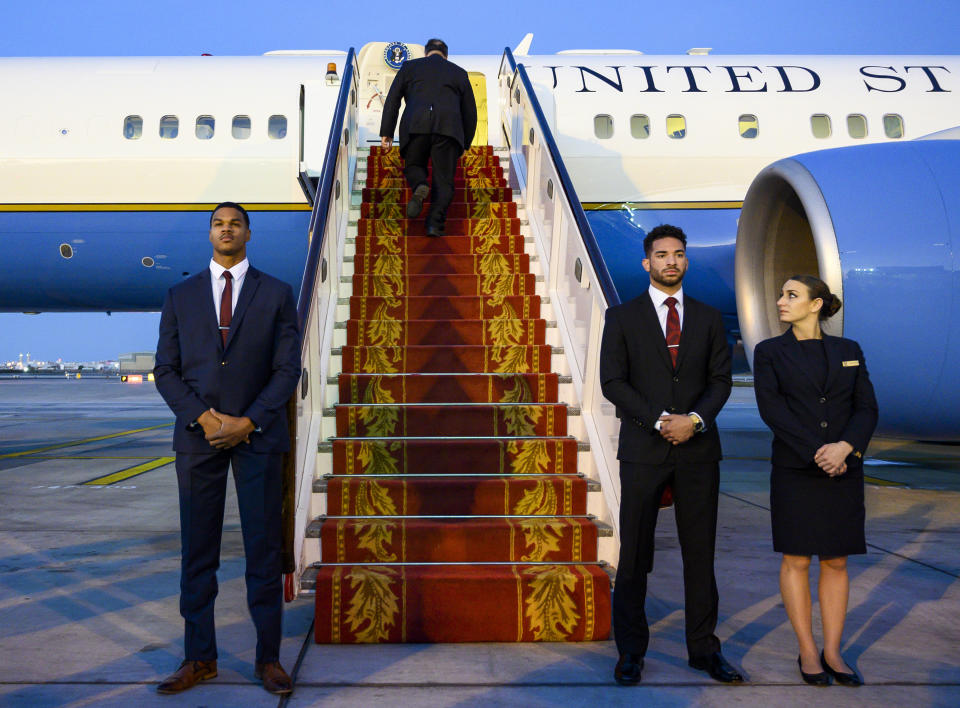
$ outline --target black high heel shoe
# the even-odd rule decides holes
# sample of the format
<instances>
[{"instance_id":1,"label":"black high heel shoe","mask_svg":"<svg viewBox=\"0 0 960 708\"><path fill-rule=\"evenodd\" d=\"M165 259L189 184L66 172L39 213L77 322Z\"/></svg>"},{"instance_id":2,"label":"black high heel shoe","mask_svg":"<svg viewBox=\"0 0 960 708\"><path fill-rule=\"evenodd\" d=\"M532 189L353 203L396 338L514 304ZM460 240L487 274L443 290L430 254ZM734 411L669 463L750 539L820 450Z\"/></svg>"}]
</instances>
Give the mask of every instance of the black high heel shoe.
<instances>
[{"instance_id":1,"label":"black high heel shoe","mask_svg":"<svg viewBox=\"0 0 960 708\"><path fill-rule=\"evenodd\" d=\"M837 671L830 667L824 656L824 652L821 651L820 659L822 665L827 673L835 679L839 685L854 687L863 685L863 681L856 672L846 673Z\"/></svg>"},{"instance_id":2,"label":"black high heel shoe","mask_svg":"<svg viewBox=\"0 0 960 708\"><path fill-rule=\"evenodd\" d=\"M809 674L804 672L802 666L802 658L798 655L798 664L802 678L807 684L818 686L829 686L831 682L830 676L825 670L818 673Z\"/></svg>"}]
</instances>

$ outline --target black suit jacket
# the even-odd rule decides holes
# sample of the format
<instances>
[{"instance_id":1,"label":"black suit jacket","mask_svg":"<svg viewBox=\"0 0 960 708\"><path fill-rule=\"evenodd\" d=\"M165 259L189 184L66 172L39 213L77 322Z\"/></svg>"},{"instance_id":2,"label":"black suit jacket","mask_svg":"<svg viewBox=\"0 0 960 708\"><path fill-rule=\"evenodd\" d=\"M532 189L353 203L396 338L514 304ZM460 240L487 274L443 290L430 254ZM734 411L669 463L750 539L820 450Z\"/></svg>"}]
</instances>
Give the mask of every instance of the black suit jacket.
<instances>
[{"instance_id":1,"label":"black suit jacket","mask_svg":"<svg viewBox=\"0 0 960 708\"><path fill-rule=\"evenodd\" d=\"M251 267L247 271L232 320L228 343L223 348L213 299L210 269L194 275L169 290L162 310L154 375L158 390L175 414L174 449L179 452L210 453L215 451L205 439L202 427L193 424L203 412L211 407L228 415L249 417L263 432L251 434L249 448L254 453L279 453L290 449L285 404L296 388L300 375L300 338L292 291L289 285Z\"/></svg>"},{"instance_id":2,"label":"black suit jacket","mask_svg":"<svg viewBox=\"0 0 960 708\"><path fill-rule=\"evenodd\" d=\"M729 396L731 388L731 357L719 311L684 294L684 312L677 366L674 370L655 308L647 292L638 297L607 310L600 356L600 379L603 396L616 405L618 417L622 418L619 439L618 460L657 465L665 461L673 445L664 439L653 427L664 411L682 414L696 411L704 420L705 430L677 447L681 462L716 462L723 456L715 419Z\"/></svg>"},{"instance_id":3,"label":"black suit jacket","mask_svg":"<svg viewBox=\"0 0 960 708\"><path fill-rule=\"evenodd\" d=\"M877 423L878 408L861 349L854 340L824 335L823 339L828 365L828 373L825 387L813 379L800 345L789 328L783 335L760 342L755 348L753 366L755 392L760 415L774 433L771 458L774 465L793 468L809 468L816 473L819 469L813 461L816 452L823 444L844 440L855 448L847 459L848 471L862 471L862 458Z\"/></svg>"},{"instance_id":4,"label":"black suit jacket","mask_svg":"<svg viewBox=\"0 0 960 708\"><path fill-rule=\"evenodd\" d=\"M454 139L463 149L469 146L473 140L477 123L476 103L467 72L462 68L438 55L405 61L394 79L384 104L380 133L384 137L393 137L402 98L406 104L400 123L400 148L402 152L411 134L434 134L447 136Z\"/></svg>"}]
</instances>

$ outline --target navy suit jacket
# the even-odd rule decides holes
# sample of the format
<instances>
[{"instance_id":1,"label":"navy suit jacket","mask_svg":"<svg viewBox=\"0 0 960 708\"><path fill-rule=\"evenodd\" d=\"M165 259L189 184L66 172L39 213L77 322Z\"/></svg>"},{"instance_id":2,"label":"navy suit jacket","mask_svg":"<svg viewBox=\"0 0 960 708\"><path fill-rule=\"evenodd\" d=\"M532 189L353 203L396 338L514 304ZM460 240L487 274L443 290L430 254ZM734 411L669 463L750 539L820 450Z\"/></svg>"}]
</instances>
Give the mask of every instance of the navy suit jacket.
<instances>
[{"instance_id":1,"label":"navy suit jacket","mask_svg":"<svg viewBox=\"0 0 960 708\"><path fill-rule=\"evenodd\" d=\"M443 135L452 138L464 149L472 143L477 125L477 111L473 90L466 71L438 54L423 58L406 61L395 76L383 107L380 136L393 137L402 98L405 104L404 112L400 121L399 134L401 152L408 142L410 133Z\"/></svg>"},{"instance_id":2,"label":"navy suit jacket","mask_svg":"<svg viewBox=\"0 0 960 708\"><path fill-rule=\"evenodd\" d=\"M663 464L673 446L653 427L664 411L680 414L695 412L703 419L705 430L676 447L681 461L698 463L719 461L722 453L715 420L731 392L731 356L719 311L685 294L683 322L676 370L672 364L664 335L650 293L646 292L636 298L607 310L601 348L599 369L602 394L616 406L618 417L622 418L619 440L618 460L648 464Z\"/></svg>"},{"instance_id":3,"label":"navy suit jacket","mask_svg":"<svg viewBox=\"0 0 960 708\"><path fill-rule=\"evenodd\" d=\"M290 445L285 406L300 378L300 338L292 289L288 284L250 267L246 274L232 319L229 337L224 348L219 332L209 268L169 289L162 311L154 375L157 388L176 416L173 444L175 451L191 453L212 453L217 451L205 439L202 427L194 424L198 417L211 407L228 415L249 417L261 431L250 435L249 451L256 453L278 453L287 451Z\"/></svg>"},{"instance_id":4,"label":"navy suit jacket","mask_svg":"<svg viewBox=\"0 0 960 708\"><path fill-rule=\"evenodd\" d=\"M828 365L828 373L825 386L815 380L808 368L805 356L792 330L788 329L783 335L762 341L755 348L753 366L755 392L760 415L774 433L771 461L774 465L798 469L807 468L812 472L826 475L813 463L816 452L823 444L845 440L855 449L847 458L848 473L862 473L862 458L877 423L878 407L861 348L854 340L825 335L823 339Z\"/></svg>"}]
</instances>

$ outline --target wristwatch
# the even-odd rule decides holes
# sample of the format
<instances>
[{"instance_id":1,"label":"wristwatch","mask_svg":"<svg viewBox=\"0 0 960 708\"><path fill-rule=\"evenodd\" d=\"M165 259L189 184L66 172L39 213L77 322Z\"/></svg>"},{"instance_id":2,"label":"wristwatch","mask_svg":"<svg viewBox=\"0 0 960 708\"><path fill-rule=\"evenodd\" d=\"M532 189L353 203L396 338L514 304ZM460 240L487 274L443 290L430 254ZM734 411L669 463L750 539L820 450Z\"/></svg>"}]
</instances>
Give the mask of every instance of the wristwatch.
<instances>
[{"instance_id":1,"label":"wristwatch","mask_svg":"<svg viewBox=\"0 0 960 708\"><path fill-rule=\"evenodd\" d=\"M689 413L688 416L693 422L694 426L694 432L699 433L703 431L705 426L701 418L695 413Z\"/></svg>"}]
</instances>

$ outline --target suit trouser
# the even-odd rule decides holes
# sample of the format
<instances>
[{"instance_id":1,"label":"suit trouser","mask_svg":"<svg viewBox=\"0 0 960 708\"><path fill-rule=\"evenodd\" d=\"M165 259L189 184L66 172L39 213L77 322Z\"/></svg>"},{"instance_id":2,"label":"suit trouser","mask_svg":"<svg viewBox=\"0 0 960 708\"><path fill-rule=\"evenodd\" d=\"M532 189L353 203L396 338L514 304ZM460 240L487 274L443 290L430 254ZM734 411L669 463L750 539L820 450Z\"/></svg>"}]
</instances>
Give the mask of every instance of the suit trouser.
<instances>
[{"instance_id":1,"label":"suit trouser","mask_svg":"<svg viewBox=\"0 0 960 708\"><path fill-rule=\"evenodd\" d=\"M458 160L463 151L458 142L448 136L432 134L411 134L402 151L404 159L404 175L411 189L428 182L428 159L433 165L433 178L431 188L431 205L426 224L442 230L444 229L447 210L453 198L455 173Z\"/></svg>"},{"instance_id":2,"label":"suit trouser","mask_svg":"<svg viewBox=\"0 0 960 708\"><path fill-rule=\"evenodd\" d=\"M666 462L657 466L620 461L621 492L620 521L621 548L613 599L613 617L615 638L619 652L645 655L649 641L649 628L645 611L647 576L653 569L654 539L660 498L666 484L672 483L677 527L683 565L686 639L689 656L705 656L720 650L720 643L714 632L718 618L718 594L714 571L714 562L719 482L719 463L677 464L677 450L672 450Z\"/></svg>"},{"instance_id":3,"label":"suit trouser","mask_svg":"<svg viewBox=\"0 0 960 708\"><path fill-rule=\"evenodd\" d=\"M180 610L185 622L185 659L211 661L217 656L214 620L214 604L218 591L216 575L219 565L228 466L233 468L245 551L247 604L257 632L256 660L260 662L278 661L281 637L283 601L281 563L281 484L282 456L278 454L257 454L244 450L242 444L230 450L208 454L176 454L180 507L182 551Z\"/></svg>"}]
</instances>

